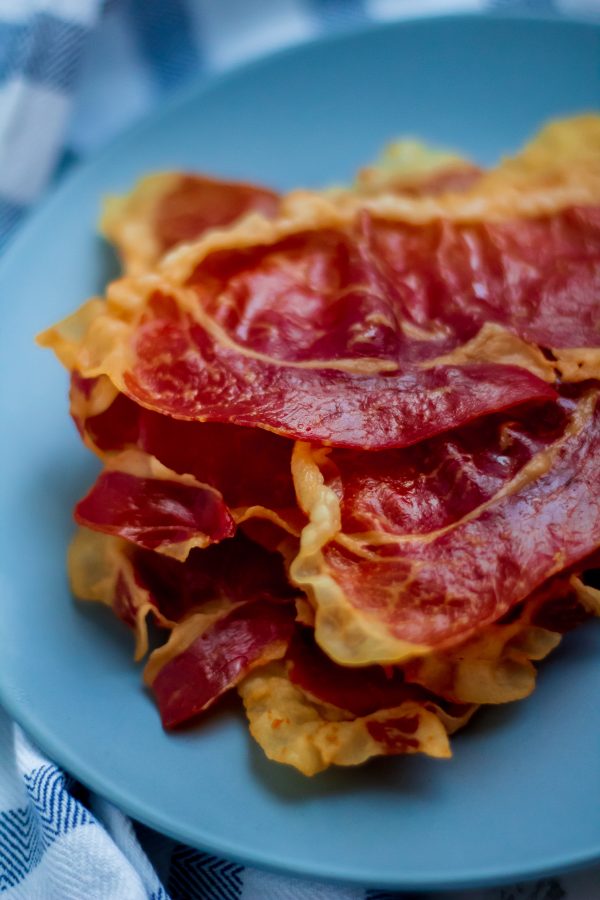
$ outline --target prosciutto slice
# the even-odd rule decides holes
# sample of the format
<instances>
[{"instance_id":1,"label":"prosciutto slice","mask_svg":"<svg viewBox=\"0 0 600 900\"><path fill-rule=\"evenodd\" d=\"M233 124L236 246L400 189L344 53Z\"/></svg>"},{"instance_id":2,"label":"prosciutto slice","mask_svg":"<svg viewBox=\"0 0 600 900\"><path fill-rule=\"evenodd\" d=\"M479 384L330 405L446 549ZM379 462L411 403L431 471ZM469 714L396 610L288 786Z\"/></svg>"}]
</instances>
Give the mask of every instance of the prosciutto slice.
<instances>
[{"instance_id":1,"label":"prosciutto slice","mask_svg":"<svg viewBox=\"0 0 600 900\"><path fill-rule=\"evenodd\" d=\"M371 449L409 445L487 414L529 401L555 397L553 388L538 376L519 365L486 362L401 368L384 360L384 371L371 372L373 359L313 365L310 361L295 364L244 353L212 333L207 319L202 326L197 317L202 315L200 305L190 312L179 296L153 291L129 321L131 305L120 292L131 288L120 284L110 302L93 301L44 338L68 364L86 378L106 375L124 395L150 410L176 418L198 422L212 421L265 429L289 438ZM116 308L126 301L130 312Z\"/></svg>"},{"instance_id":2,"label":"prosciutto slice","mask_svg":"<svg viewBox=\"0 0 600 900\"><path fill-rule=\"evenodd\" d=\"M600 482L600 407L596 388L529 414L496 417L413 449L382 454L359 454L300 445L295 450L294 469L299 499L311 520L302 533L300 553L290 568L293 580L309 593L316 610L316 639L332 658L343 664L396 663L458 644L497 620L554 575L582 563L600 547L600 505L596 488Z\"/></svg>"},{"instance_id":3,"label":"prosciutto slice","mask_svg":"<svg viewBox=\"0 0 600 900\"><path fill-rule=\"evenodd\" d=\"M192 614L175 627L168 642L152 654L146 667L144 677L154 694L165 728L172 728L185 722L207 709L225 692L240 682L250 671L285 655L294 626L294 611L292 606L277 605L266 601L252 601L230 606L223 599L215 612Z\"/></svg>"},{"instance_id":4,"label":"prosciutto slice","mask_svg":"<svg viewBox=\"0 0 600 900\"><path fill-rule=\"evenodd\" d=\"M163 552L180 559L185 559L192 548L205 546L232 536L235 532L235 524L220 494L208 486L195 483L190 479L145 477L120 471L108 470L101 473L91 490L75 507L75 520L80 525L129 540L147 549Z\"/></svg>"},{"instance_id":5,"label":"prosciutto slice","mask_svg":"<svg viewBox=\"0 0 600 900\"><path fill-rule=\"evenodd\" d=\"M265 506L293 519L296 504L291 472L292 443L265 430L244 428L222 423L200 423L176 419L146 409L115 390L106 378L85 380L75 372L71 375L71 412L83 439L104 461L114 459L115 455L132 448L154 457L167 468L181 475L190 475L220 492L229 508L235 509Z\"/></svg>"},{"instance_id":6,"label":"prosciutto slice","mask_svg":"<svg viewBox=\"0 0 600 900\"><path fill-rule=\"evenodd\" d=\"M276 193L264 187L244 183L221 180L196 174L180 172L167 172L152 175L141 180L129 194L121 197L112 197L106 202L101 224L104 235L115 244L126 271L136 273L150 269L164 253L181 243L196 239L210 229L226 227L248 213L257 212L270 217L276 213L279 201Z\"/></svg>"},{"instance_id":7,"label":"prosciutto slice","mask_svg":"<svg viewBox=\"0 0 600 900\"><path fill-rule=\"evenodd\" d=\"M116 391L106 377L85 380L74 372L71 377L71 412L84 441L102 459L106 467L87 496L76 506L75 517L79 524L122 537L183 560L193 547L201 547L231 536L239 524L273 547L287 534L298 535L305 519L296 504L291 472L292 443L266 431L222 424L185 422L147 410Z\"/></svg>"}]
</instances>

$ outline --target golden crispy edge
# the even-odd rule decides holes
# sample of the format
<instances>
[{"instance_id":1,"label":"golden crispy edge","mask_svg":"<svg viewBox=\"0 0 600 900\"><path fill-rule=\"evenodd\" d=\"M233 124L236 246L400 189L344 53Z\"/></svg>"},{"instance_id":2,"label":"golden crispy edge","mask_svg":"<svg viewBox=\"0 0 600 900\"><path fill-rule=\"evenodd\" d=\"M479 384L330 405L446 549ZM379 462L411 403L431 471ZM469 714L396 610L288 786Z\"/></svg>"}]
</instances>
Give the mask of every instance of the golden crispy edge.
<instances>
[{"instance_id":1,"label":"golden crispy edge","mask_svg":"<svg viewBox=\"0 0 600 900\"><path fill-rule=\"evenodd\" d=\"M101 234L116 247L126 274L136 275L151 269L161 256L161 249L156 240L153 224L155 211L160 201L177 183L181 176L179 172L164 172L150 175L140 179L129 193L121 196L112 195L105 198L99 225Z\"/></svg>"},{"instance_id":2,"label":"golden crispy edge","mask_svg":"<svg viewBox=\"0 0 600 900\"><path fill-rule=\"evenodd\" d=\"M305 692L290 682L283 664L276 664L257 669L242 681L238 689L244 703L251 733L269 759L293 766L309 777L333 765L350 766L361 764L371 757L395 752L412 753L419 752L437 758L448 758L451 754L446 728L434 710L414 701L407 701L400 706L362 717L352 717L332 706L312 701ZM394 751L369 731L369 723L386 726L397 743ZM405 733L401 729L403 720L410 726Z\"/></svg>"},{"instance_id":3,"label":"golden crispy edge","mask_svg":"<svg viewBox=\"0 0 600 900\"><path fill-rule=\"evenodd\" d=\"M163 627L171 627L175 624L159 613L150 599L149 592L136 582L130 558L132 545L121 539L81 527L76 530L68 549L67 564L71 590L76 597L81 600L101 603L113 609L117 588L118 579L122 578L134 602L136 611L133 629L135 638L134 658L139 661L148 651L148 633L146 621L148 615L151 611Z\"/></svg>"}]
</instances>

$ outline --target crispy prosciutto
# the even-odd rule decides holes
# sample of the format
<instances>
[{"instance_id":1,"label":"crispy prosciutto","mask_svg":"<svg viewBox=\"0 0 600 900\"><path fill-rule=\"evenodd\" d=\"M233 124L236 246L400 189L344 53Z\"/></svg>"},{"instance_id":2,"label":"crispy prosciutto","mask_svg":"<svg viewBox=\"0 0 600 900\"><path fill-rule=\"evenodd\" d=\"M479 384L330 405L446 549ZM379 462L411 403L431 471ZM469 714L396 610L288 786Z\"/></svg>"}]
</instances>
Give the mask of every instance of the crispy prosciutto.
<instances>
[{"instance_id":1,"label":"crispy prosciutto","mask_svg":"<svg viewBox=\"0 0 600 900\"><path fill-rule=\"evenodd\" d=\"M226 600L229 605L264 602L290 606L300 591L289 583L281 555L260 546L240 532L235 537L203 550L194 550L184 563L153 552L137 549L134 558L137 573L151 591L162 614L172 622L180 623L191 613L207 611L208 605L214 601Z\"/></svg>"},{"instance_id":2,"label":"crispy prosciutto","mask_svg":"<svg viewBox=\"0 0 600 900\"><path fill-rule=\"evenodd\" d=\"M483 171L473 163L451 152L432 148L418 141L405 139L387 145L376 162L359 170L355 183L355 190L362 194L376 196L385 193L413 195L435 195L451 191L460 192L472 186L483 175Z\"/></svg>"},{"instance_id":3,"label":"crispy prosciutto","mask_svg":"<svg viewBox=\"0 0 600 900\"><path fill-rule=\"evenodd\" d=\"M585 623L600 613L600 593L586 585L579 577L567 573L553 577L507 614L456 647L411 660L402 668L406 682L419 684L450 703L496 704L514 701L529 696L535 687L537 671L535 665L557 647L563 634Z\"/></svg>"},{"instance_id":4,"label":"crispy prosciutto","mask_svg":"<svg viewBox=\"0 0 600 900\"><path fill-rule=\"evenodd\" d=\"M134 340L137 364L124 375L123 391L147 407L182 419L222 421L247 427L261 427L290 438L373 449L408 445L484 414L532 400L543 400L553 396L552 388L535 375L514 365L478 364L438 366L421 371L406 369L373 374L322 368L288 366L247 357L210 338L207 332L200 329L167 298L162 295L151 298L147 307L147 319ZM160 346L164 363L155 364Z\"/></svg>"},{"instance_id":5,"label":"crispy prosciutto","mask_svg":"<svg viewBox=\"0 0 600 900\"><path fill-rule=\"evenodd\" d=\"M423 753L432 757L444 758L451 755L448 736L466 723L477 709L475 705L447 703L421 687L407 683L400 669L387 673L378 665L367 669L350 669L335 665L316 645L308 629L297 627L283 660L255 670L240 683L238 690L244 702L252 734L270 759L292 765L307 775L313 775L333 764L345 766L358 764L374 756Z\"/></svg>"},{"instance_id":6,"label":"crispy prosciutto","mask_svg":"<svg viewBox=\"0 0 600 900\"><path fill-rule=\"evenodd\" d=\"M279 204L278 194L266 188L237 182L221 181L196 175L185 175L180 177L161 198L155 210L154 227L161 254L181 243L196 239L209 229L226 227L249 212L257 212L267 216L275 215Z\"/></svg>"},{"instance_id":7,"label":"crispy prosciutto","mask_svg":"<svg viewBox=\"0 0 600 900\"><path fill-rule=\"evenodd\" d=\"M555 396L553 388L530 370L511 363L470 362L421 368L411 366L371 372L372 358L316 368L310 361L292 365L243 353L215 337L178 303L175 296L153 291L131 322L123 321L117 307L126 302L121 292L130 288L120 283L108 305L94 300L71 319L46 334L44 340L86 378L107 375L123 394L144 407L175 418L199 422L210 421L265 429L285 437L372 449L409 445L488 413L530 401L542 401ZM83 343L70 337L84 327Z\"/></svg>"},{"instance_id":8,"label":"crispy prosciutto","mask_svg":"<svg viewBox=\"0 0 600 900\"><path fill-rule=\"evenodd\" d=\"M251 733L269 759L293 766L305 775L313 775L333 765L347 766L360 764L375 756L422 753L435 758L447 758L451 755L448 733L465 723L475 709L469 708L458 717L446 717L439 704L406 699L397 707L379 710L362 716L354 716L330 704L317 701L290 680L284 664L273 663L255 670L240 684L238 689L244 703Z\"/></svg>"},{"instance_id":9,"label":"crispy prosciutto","mask_svg":"<svg viewBox=\"0 0 600 900\"><path fill-rule=\"evenodd\" d=\"M292 443L269 432L215 423L200 423L178 420L145 409L114 390L107 378L84 379L74 372L71 378L71 412L83 440L105 462L106 467L90 492L77 506L75 514L78 523L121 536L147 547L183 559L193 546L204 546L232 535L238 525L257 533L268 526L275 542L280 531L298 535L305 519L297 507L291 473Z\"/></svg>"},{"instance_id":10,"label":"crispy prosciutto","mask_svg":"<svg viewBox=\"0 0 600 900\"><path fill-rule=\"evenodd\" d=\"M150 613L158 626L166 628L172 627L175 623L170 617L170 604L161 609L160 601L138 567L136 547L122 539L84 528L79 528L69 546L68 561L68 570L71 588L75 596L82 600L102 603L112 609L116 616L133 630L135 641L135 660L141 659L148 652L148 637L147 618Z\"/></svg>"},{"instance_id":11,"label":"crispy prosciutto","mask_svg":"<svg viewBox=\"0 0 600 900\"><path fill-rule=\"evenodd\" d=\"M262 505L293 517L297 512L291 472L292 443L264 430L238 427L221 423L200 423L176 419L149 410L110 388L106 378L87 380L74 373L71 378L71 411L81 435L89 446L102 458L107 460L133 447L154 458L178 475L188 475L219 490L230 509L247 508Z\"/></svg>"},{"instance_id":12,"label":"crispy prosciutto","mask_svg":"<svg viewBox=\"0 0 600 900\"><path fill-rule=\"evenodd\" d=\"M359 668L342 667L333 662L318 646L311 631L303 628L298 628L286 655L290 681L318 702L336 707L355 717L370 715L379 710L398 707L407 701L434 700L433 695L428 695L426 690L407 681L402 668L394 667L387 670L377 665Z\"/></svg>"},{"instance_id":13,"label":"crispy prosciutto","mask_svg":"<svg viewBox=\"0 0 600 900\"><path fill-rule=\"evenodd\" d=\"M222 422L265 429L290 438L367 449L407 446L502 408L552 396L548 380L583 380L600 374L599 300L600 234L597 204L558 208L550 214L474 222L439 217L420 223L358 207L343 224L290 233L288 218L265 226L270 237L251 245L219 247L209 238L188 249L198 258L195 265L175 260L156 275L124 280L111 286L106 302L94 301L45 336L66 363L88 378L106 374L120 391L147 408L182 420ZM458 199L468 205L469 195L458 195Z\"/></svg>"},{"instance_id":14,"label":"crispy prosciutto","mask_svg":"<svg viewBox=\"0 0 600 900\"><path fill-rule=\"evenodd\" d=\"M235 345L283 362L347 361L347 368L359 370L367 358L384 370L409 363L424 366L463 347L487 324L497 324L528 343L550 348L597 347L600 340L597 328L600 312L600 205L567 208L543 217L514 218L498 222L454 222L443 217L420 225L359 210L347 226L299 233L269 245L211 253L197 265L186 281L198 295L202 309ZM473 348L473 360L486 361L494 346Z\"/></svg>"},{"instance_id":15,"label":"crispy prosciutto","mask_svg":"<svg viewBox=\"0 0 600 900\"><path fill-rule=\"evenodd\" d=\"M242 680L252 670L284 656L294 627L294 607L257 600L229 606L222 600L216 612L193 614L174 627L168 642L151 655L143 677L154 693L164 726L168 729L187 721L203 711L224 693Z\"/></svg>"},{"instance_id":16,"label":"crispy prosciutto","mask_svg":"<svg viewBox=\"0 0 600 900\"><path fill-rule=\"evenodd\" d=\"M407 445L501 408L500 392L509 405L549 396L549 391L522 370L550 381L557 373L572 381L600 374L600 219L597 206L567 208L542 218L530 217L503 222L461 223L440 219L422 226L361 213L345 228L302 232L270 245L214 252L199 263L186 281L184 298L166 290L139 299L140 309L118 340L127 342L134 355L125 368L121 356L103 369L127 395L150 408L182 419L222 421L266 428L288 437L372 449ZM118 313L119 291L115 293L94 329L104 334Z\"/></svg>"},{"instance_id":17,"label":"crispy prosciutto","mask_svg":"<svg viewBox=\"0 0 600 900\"><path fill-rule=\"evenodd\" d=\"M391 146L379 163L362 171L352 187L279 196L267 189L178 173L155 175L107 206L102 228L123 259L125 275L39 339L53 348L71 375L71 413L83 441L104 467L74 513L80 527L69 551L69 573L74 594L106 605L135 632L137 660L153 646L143 675L168 730L195 719L232 688L242 697L251 732L269 758L312 775L332 765L355 765L375 756L419 753L443 759L451 755L449 738L480 706L522 700L534 690L538 665L569 631L600 612L600 119L586 116L548 125L519 155L486 172L456 157L409 141Z\"/></svg>"},{"instance_id":18,"label":"crispy prosciutto","mask_svg":"<svg viewBox=\"0 0 600 900\"><path fill-rule=\"evenodd\" d=\"M123 197L111 197L106 203L101 224L104 235L115 244L127 272L138 272L150 269L164 253L181 243L197 239L209 229L226 227L248 213L257 212L269 217L277 212L279 200L277 194L267 188L243 183L220 180L190 173L167 173L158 174L142 179L130 194Z\"/></svg>"},{"instance_id":19,"label":"crispy prosciutto","mask_svg":"<svg viewBox=\"0 0 600 900\"><path fill-rule=\"evenodd\" d=\"M498 619L554 575L585 560L600 548L600 495L590 487L600 485L600 409L598 389L591 389L543 410L488 420L413 449L352 457L347 452L297 445L293 466L299 499L311 522L303 531L300 551L291 568L292 579L307 591L316 607L316 639L331 657L345 665L398 662L457 644Z\"/></svg>"},{"instance_id":20,"label":"crispy prosciutto","mask_svg":"<svg viewBox=\"0 0 600 900\"><path fill-rule=\"evenodd\" d=\"M159 551L184 560L192 548L205 546L232 536L235 532L235 524L220 494L208 486L173 478L146 477L121 471L105 470L100 475L91 490L75 507L75 519L80 525L127 539L147 549Z\"/></svg>"},{"instance_id":21,"label":"crispy prosciutto","mask_svg":"<svg viewBox=\"0 0 600 900\"><path fill-rule=\"evenodd\" d=\"M137 659L145 654L148 647L146 617L151 613L157 625L170 631L169 640L151 653L145 672L145 680L155 693L165 726L171 727L196 715L239 681L254 667L284 656L294 629L296 589L288 584L280 554L267 551L241 534L205 551L194 551L182 562L136 547L124 540L82 528L77 534L69 552L69 570L73 591L81 598L107 604L136 634Z\"/></svg>"}]
</instances>

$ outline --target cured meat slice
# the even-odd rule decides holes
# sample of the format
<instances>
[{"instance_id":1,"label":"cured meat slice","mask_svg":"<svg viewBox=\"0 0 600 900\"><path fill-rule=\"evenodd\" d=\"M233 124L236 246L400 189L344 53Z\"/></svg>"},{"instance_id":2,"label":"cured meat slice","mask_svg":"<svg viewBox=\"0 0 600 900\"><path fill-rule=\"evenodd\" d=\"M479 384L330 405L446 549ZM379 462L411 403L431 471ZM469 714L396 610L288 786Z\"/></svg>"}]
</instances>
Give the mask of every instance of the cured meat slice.
<instances>
[{"instance_id":1,"label":"cured meat slice","mask_svg":"<svg viewBox=\"0 0 600 900\"><path fill-rule=\"evenodd\" d=\"M363 454L297 445L293 467L299 500L311 520L302 533L300 553L291 566L291 578L308 593L316 611L316 639L331 657L342 664L397 663L457 645L497 620L554 575L580 564L600 547L600 509L596 489L600 481L600 412L597 389L588 389L578 398L564 398L532 416L496 417L415 448L383 454Z\"/></svg>"},{"instance_id":2,"label":"cured meat slice","mask_svg":"<svg viewBox=\"0 0 600 900\"><path fill-rule=\"evenodd\" d=\"M356 716L330 703L318 700L290 679L285 663L273 663L268 666L258 668L242 681L238 688L244 703L251 733L269 759L293 766L305 775L313 775L333 765L346 766L359 764L374 756L422 753L432 757L445 758L451 756L448 734L465 724L474 712L476 707L445 708L442 701L422 698L418 691L395 707L382 709Z\"/></svg>"},{"instance_id":3,"label":"cured meat slice","mask_svg":"<svg viewBox=\"0 0 600 900\"><path fill-rule=\"evenodd\" d=\"M180 421L146 410L115 390L107 378L83 379L75 371L71 378L71 412L84 441L106 464L107 470L101 474L90 494L76 507L76 518L81 524L113 533L181 559L195 546L203 546L230 536L239 524L260 542L275 547L282 539L282 531L298 536L305 518L297 507L291 474L291 442L265 431L222 424Z\"/></svg>"},{"instance_id":4,"label":"cured meat slice","mask_svg":"<svg viewBox=\"0 0 600 900\"><path fill-rule=\"evenodd\" d=\"M137 549L135 555L135 565L140 576L152 592L161 611L170 621L179 622L192 613L207 611L207 604L224 599L230 604L257 602L292 604L299 592L287 579L282 556L259 545L239 531L235 537L204 549L192 551L184 563L156 553Z\"/></svg>"},{"instance_id":5,"label":"cured meat slice","mask_svg":"<svg viewBox=\"0 0 600 900\"><path fill-rule=\"evenodd\" d=\"M209 229L225 227L249 212L259 212L267 216L275 215L279 203L277 194L266 188L249 184L214 179L195 174L168 172L151 175L142 179L130 193L122 197L112 197L106 202L101 224L104 235L116 246L127 272L136 273L150 269L164 253L180 243L196 239Z\"/></svg>"},{"instance_id":6,"label":"cured meat slice","mask_svg":"<svg viewBox=\"0 0 600 900\"><path fill-rule=\"evenodd\" d=\"M294 628L295 612L294 600L299 592L288 583L281 555L264 549L240 534L233 539L207 549L193 551L185 563L179 563L148 552L140 552L135 560L138 570L159 601L159 605L176 621L168 641L151 654L143 676L156 697L165 728L174 727L202 712L227 690L239 682L252 668L282 657L286 651Z\"/></svg>"},{"instance_id":7,"label":"cured meat slice","mask_svg":"<svg viewBox=\"0 0 600 900\"><path fill-rule=\"evenodd\" d=\"M154 550L184 560L193 547L204 547L232 536L235 532L235 523L219 492L209 486L196 483L191 477L177 477L170 473L168 478L148 477L117 470L106 470L101 473L90 491L75 507L75 519L80 525L129 540L147 549Z\"/></svg>"},{"instance_id":8,"label":"cured meat slice","mask_svg":"<svg viewBox=\"0 0 600 900\"><path fill-rule=\"evenodd\" d=\"M421 687L407 681L403 669L399 667L384 668L379 665L353 668L338 666L316 645L312 629L298 627L286 655L288 676L291 682L302 689L304 693L315 701L333 706L353 716L360 717L369 715L380 710L399 707L406 701L436 701L425 685ZM467 709L455 709L456 715L462 715Z\"/></svg>"},{"instance_id":9,"label":"cured meat slice","mask_svg":"<svg viewBox=\"0 0 600 900\"><path fill-rule=\"evenodd\" d=\"M412 364L426 367L474 362L516 362L543 376L551 366L532 349L537 345L552 352L563 379L580 380L599 375L600 343L600 205L563 208L543 217L513 218L505 221L460 223L441 218L418 224L382 218L364 210L344 229L325 229L297 234L267 246L215 252L199 263L188 279L220 337L243 349L288 362L346 360L347 367L378 363L379 370Z\"/></svg>"},{"instance_id":10,"label":"cured meat slice","mask_svg":"<svg viewBox=\"0 0 600 900\"><path fill-rule=\"evenodd\" d=\"M255 248L275 244L291 236L328 228L339 230L351 226L359 212L366 211L372 218L411 225L427 225L440 220L463 224L546 218L569 207L596 206L600 203L600 115L586 115L554 122L547 126L515 157L503 160L497 167L486 172L466 190L443 192L437 195L425 192L412 197L384 190L366 198L360 191L340 190L326 194L296 191L281 198L280 215L271 221L255 219L232 226L226 232L214 233L193 245L179 250L161 263L161 269L181 283L188 279L198 265L217 251Z\"/></svg>"},{"instance_id":11,"label":"cured meat slice","mask_svg":"<svg viewBox=\"0 0 600 900\"><path fill-rule=\"evenodd\" d=\"M584 586L578 578L558 576L529 598L516 614L483 630L480 636L447 653L435 653L401 667L343 667L336 664L317 647L309 628L297 628L283 661L253 671L238 687L246 708L252 734L270 759L294 766L306 775L312 775L332 765L355 765L377 755L419 753L446 758L451 754L447 737L466 724L481 703L497 703L524 698L532 691L536 679L532 661L539 661L559 643L561 633L600 613L600 592Z\"/></svg>"},{"instance_id":12,"label":"cured meat slice","mask_svg":"<svg viewBox=\"0 0 600 900\"><path fill-rule=\"evenodd\" d=\"M120 461L114 457L128 449L135 448L157 459L167 468L180 475L190 475L220 492L236 521L260 513L260 506L283 519L290 531L298 532L300 522L291 475L291 442L264 430L245 428L219 423L200 423L175 419L146 409L115 390L107 377L84 380L76 372L71 375L71 412L84 441L106 462L114 468Z\"/></svg>"},{"instance_id":13,"label":"cured meat slice","mask_svg":"<svg viewBox=\"0 0 600 900\"><path fill-rule=\"evenodd\" d=\"M149 612L160 627L171 629L192 615L219 612L246 603L266 603L292 607L299 591L288 583L281 554L267 550L239 532L234 538L205 549L192 551L184 562L141 548L126 540L82 527L78 529L69 549L68 565L72 591L78 598L100 602L112 608L116 615L136 632L136 659L145 654L148 642L145 620Z\"/></svg>"},{"instance_id":14,"label":"cured meat slice","mask_svg":"<svg viewBox=\"0 0 600 900\"><path fill-rule=\"evenodd\" d=\"M290 354L289 330L294 333L296 358L354 357L367 354L377 359L459 362L468 359L508 361L515 352L480 331L492 324L525 341L554 352L554 366L564 380L584 380L600 373L599 321L600 193L600 117L582 117L549 126L516 158L481 176L468 191L410 199L387 193L370 200L350 193L327 205L324 198L304 192L289 199L284 215L261 228L243 226L201 243L169 261L164 270L175 282L191 284L233 341L273 355ZM322 328L298 332L297 307L309 309ZM270 297L268 329L256 297ZM290 319L283 341L278 317Z\"/></svg>"},{"instance_id":15,"label":"cured meat slice","mask_svg":"<svg viewBox=\"0 0 600 900\"><path fill-rule=\"evenodd\" d=\"M534 663L545 658L559 643L563 634L600 615L600 591L584 583L579 577L567 574L554 577L508 614L456 647L446 651L442 650L412 660L401 666L383 666L342 667L333 662L314 642L312 624L298 630L286 657L289 661L288 673L291 680L312 697L358 715L364 715L379 709L396 706L407 699L415 699L414 686L418 685L451 704L497 704L523 699L534 690L537 672Z\"/></svg>"},{"instance_id":16,"label":"cured meat slice","mask_svg":"<svg viewBox=\"0 0 600 900\"><path fill-rule=\"evenodd\" d=\"M226 691L233 687L253 669L284 656L294 627L294 606L277 604L262 600L232 604L220 599L216 604L216 611L192 614L175 626L167 643L152 653L144 673L145 680L154 693L165 728L172 728L187 721L206 709Z\"/></svg>"},{"instance_id":17,"label":"cured meat slice","mask_svg":"<svg viewBox=\"0 0 600 900\"><path fill-rule=\"evenodd\" d=\"M363 226L374 257L386 268L390 282L398 287L398 302L416 327L427 328L431 320L446 328L455 343L457 334L470 339L487 323L496 323L529 342L549 349L599 347L600 339L597 323L600 319L600 206L566 208L546 217L484 223L456 224L441 220L426 226L403 225L397 222L365 218Z\"/></svg>"},{"instance_id":18,"label":"cured meat slice","mask_svg":"<svg viewBox=\"0 0 600 900\"><path fill-rule=\"evenodd\" d=\"M332 369L289 366L248 357L215 340L163 295L151 298L146 309L146 319L134 338L136 362L123 376L122 390L141 404L172 416L196 420L228 421L233 424L265 428L286 437L325 442L337 446L358 446L371 449L408 445L487 413L524 402L553 396L552 388L530 373L513 365L473 364L435 367L422 371L408 369L370 375Z\"/></svg>"},{"instance_id":19,"label":"cured meat slice","mask_svg":"<svg viewBox=\"0 0 600 900\"><path fill-rule=\"evenodd\" d=\"M106 374L120 391L144 407L177 418L198 421L217 421L259 427L289 437L371 449L408 445L496 410L508 408L530 400L544 400L554 396L554 390L537 376L514 364L476 363L404 368L369 373L372 360L350 360L350 369L344 369L344 360L329 363L330 368L318 368L308 361L291 364L246 354L211 334L211 320L199 321L204 315L196 300L191 313L182 297L153 290L146 299L131 295L131 284L112 287L108 304L93 300L74 316L49 331L41 340L54 348L66 365L88 379ZM511 363L521 354L519 347L511 357Z\"/></svg>"},{"instance_id":20,"label":"cured meat slice","mask_svg":"<svg viewBox=\"0 0 600 900\"><path fill-rule=\"evenodd\" d=\"M363 211L344 229L322 229L300 233L270 245L213 253L196 267L187 282L202 310L197 315L219 341L270 361L356 372L391 372L404 365L420 365L425 372L443 356L472 340L487 322L510 327L514 303L516 317L522 317L535 281L546 281L558 252L567 264L576 253L575 275L587 261L598 262L598 223L586 209L581 223L571 221L576 213L565 212L543 221L528 219L466 227L440 219L427 226L375 219ZM512 337L511 354L523 354L528 365L543 375L547 367L531 348ZM495 347L480 344L470 361L486 361ZM587 308L592 282L582 286ZM588 254L582 253L581 240L588 236ZM545 256L532 263L544 243ZM530 255L523 262L518 255Z\"/></svg>"}]
</instances>

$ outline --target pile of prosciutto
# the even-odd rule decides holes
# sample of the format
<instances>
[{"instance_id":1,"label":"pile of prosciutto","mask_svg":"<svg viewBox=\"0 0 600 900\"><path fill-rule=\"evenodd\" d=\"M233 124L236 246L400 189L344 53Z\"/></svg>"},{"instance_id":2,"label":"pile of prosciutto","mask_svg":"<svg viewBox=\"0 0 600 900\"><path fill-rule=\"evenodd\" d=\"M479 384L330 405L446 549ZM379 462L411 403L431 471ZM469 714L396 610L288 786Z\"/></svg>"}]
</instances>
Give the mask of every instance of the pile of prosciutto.
<instances>
[{"instance_id":1,"label":"pile of prosciutto","mask_svg":"<svg viewBox=\"0 0 600 900\"><path fill-rule=\"evenodd\" d=\"M122 275L68 318L40 335L70 372L70 411L84 443L102 462L101 474L74 510L78 528L69 551L69 572L74 595L108 605L134 632L138 660L149 654L143 673L167 730L195 719L233 688L243 700L252 735L270 758L311 775L333 765L355 765L377 755L418 753L450 757L449 737L481 706L523 699L535 688L536 664L556 647L564 633L600 614L600 117L582 116L549 124L520 153L487 172L462 159L405 142L392 146L379 165L361 171L352 187L278 194L265 188L182 173L150 175L127 196L108 200L102 224L122 260Z\"/></svg>"}]
</instances>

